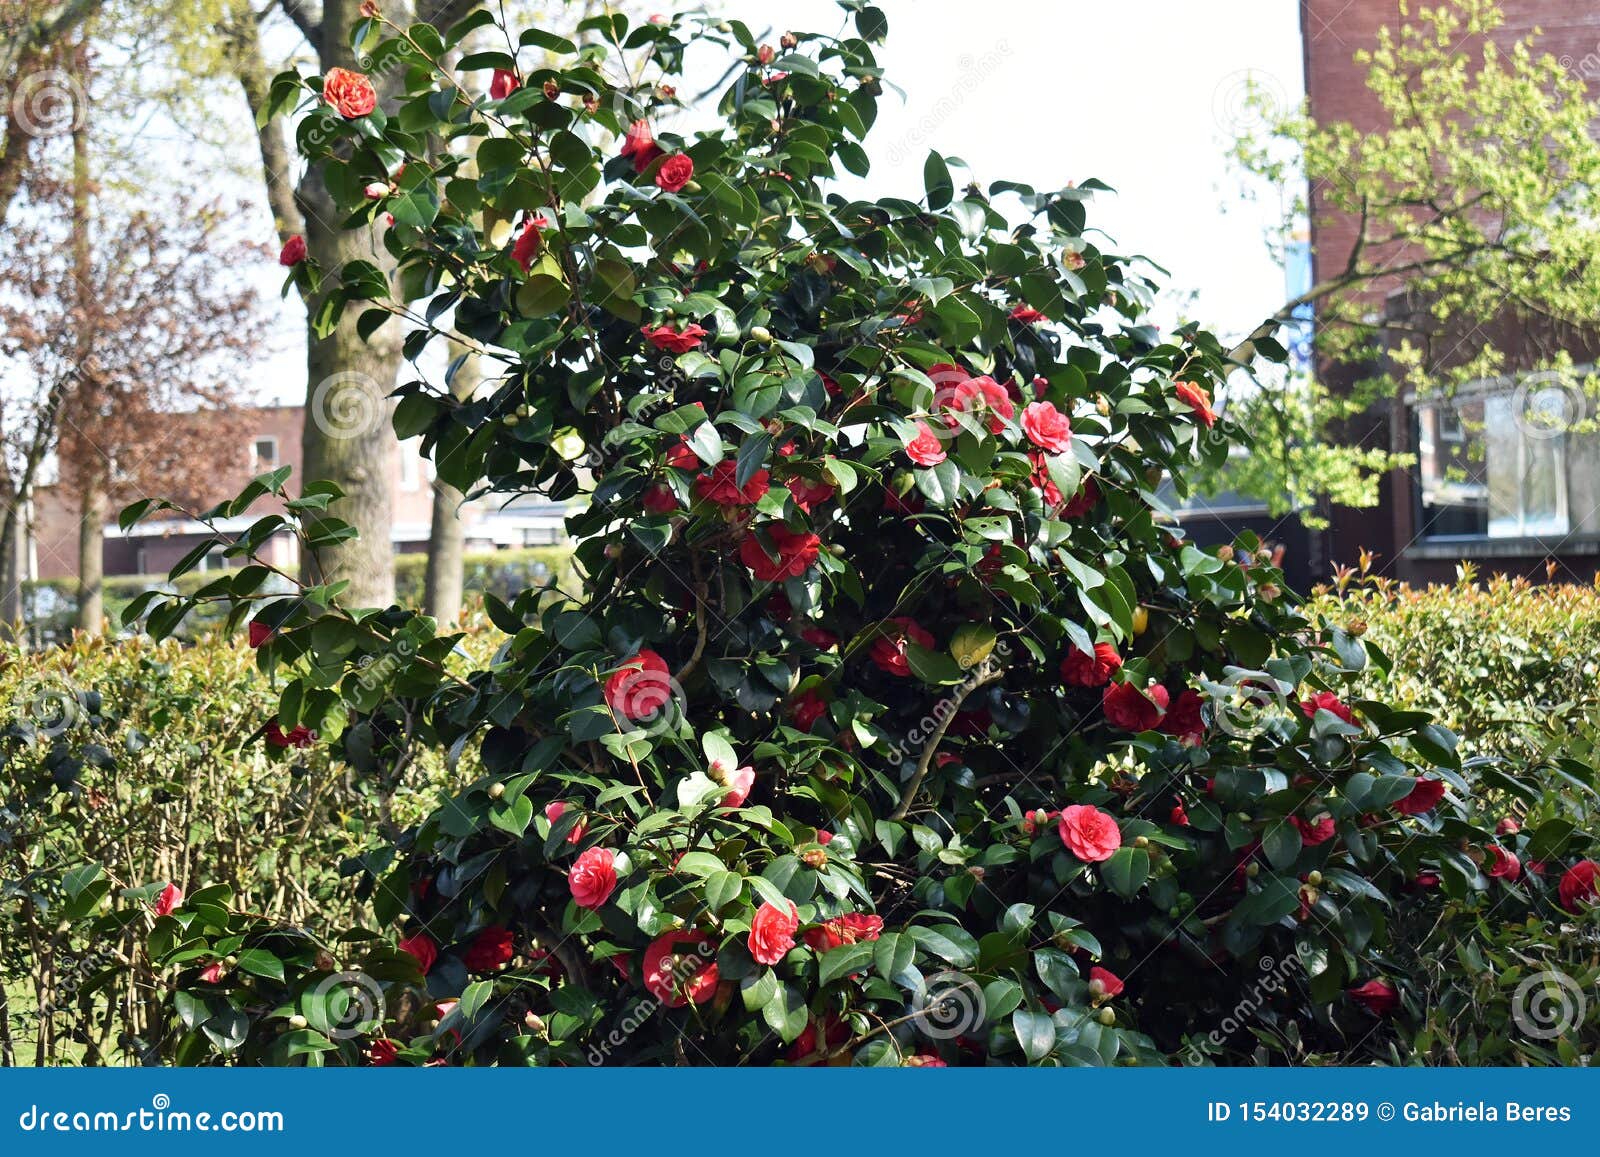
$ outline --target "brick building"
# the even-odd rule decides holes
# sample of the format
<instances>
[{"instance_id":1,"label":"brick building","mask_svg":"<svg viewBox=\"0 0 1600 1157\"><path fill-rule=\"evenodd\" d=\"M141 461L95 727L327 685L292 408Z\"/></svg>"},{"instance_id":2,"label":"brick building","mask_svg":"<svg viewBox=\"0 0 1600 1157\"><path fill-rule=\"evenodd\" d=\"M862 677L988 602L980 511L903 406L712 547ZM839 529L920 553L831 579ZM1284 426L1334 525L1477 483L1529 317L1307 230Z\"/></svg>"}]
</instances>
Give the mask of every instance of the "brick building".
<instances>
[{"instance_id":1,"label":"brick building","mask_svg":"<svg viewBox=\"0 0 1600 1157\"><path fill-rule=\"evenodd\" d=\"M293 467L291 489L300 479L303 406L266 406L249 410L243 438L217 438L210 503L237 494L254 475L286 465ZM474 502L462 508L467 551L512 549L562 541L566 506L532 496L504 505ZM125 532L119 528L114 516L104 528L104 566L106 576L163 574L207 535L205 527L191 521L153 518ZM22 560L27 580L70 579L77 575L79 517L74 498L66 488L55 484L37 490ZM419 454L419 440L394 444L388 465L394 492L394 522L390 536L397 554L425 551L430 531L433 496L433 465ZM293 538L284 534L269 544L269 560L290 571L298 565ZM240 532L267 509L264 501L251 513L219 524L224 532ZM205 421L201 415L175 415L173 421ZM207 565L222 566L223 560L215 557Z\"/></svg>"},{"instance_id":2,"label":"brick building","mask_svg":"<svg viewBox=\"0 0 1600 1157\"><path fill-rule=\"evenodd\" d=\"M1556 561L1558 577L1587 581L1600 566L1600 436L1567 429L1585 402L1571 389L1530 374L1534 336L1507 320L1491 338L1508 355L1507 376L1462 388L1450 400L1399 399L1350 429L1351 438L1417 457L1414 468L1392 472L1383 482L1380 506L1369 511L1334 507L1330 531L1321 537L1315 569L1354 562L1362 547L1377 552L1382 570L1412 582L1448 580L1461 559L1473 560L1483 571L1544 577L1547 561ZM1311 114L1317 121L1346 121L1360 128L1383 128L1383 113L1353 55L1376 44L1377 29L1401 23L1399 0L1301 0L1305 86ZM1539 30L1538 46L1594 83L1600 76L1600 7L1587 0L1500 0L1505 22L1493 38L1502 45ZM1345 266L1356 236L1354 221L1328 212L1313 189L1311 221L1313 275L1318 279ZM1561 335L1560 341L1581 367L1595 361L1593 336ZM1370 291L1372 308L1394 314L1416 308L1380 284ZM1463 349L1478 335L1463 335Z\"/></svg>"}]
</instances>

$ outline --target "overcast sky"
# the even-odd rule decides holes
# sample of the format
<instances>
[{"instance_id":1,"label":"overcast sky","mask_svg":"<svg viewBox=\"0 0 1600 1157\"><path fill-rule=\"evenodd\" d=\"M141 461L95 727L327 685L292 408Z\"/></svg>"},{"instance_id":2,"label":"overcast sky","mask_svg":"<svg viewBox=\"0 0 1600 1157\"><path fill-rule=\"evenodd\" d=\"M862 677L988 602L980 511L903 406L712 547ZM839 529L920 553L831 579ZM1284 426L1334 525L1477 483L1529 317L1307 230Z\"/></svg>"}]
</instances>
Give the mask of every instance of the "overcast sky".
<instances>
[{"instance_id":1,"label":"overcast sky","mask_svg":"<svg viewBox=\"0 0 1600 1157\"><path fill-rule=\"evenodd\" d=\"M1114 252L1145 254L1168 269L1173 293L1157 319L1168 325L1182 312L1232 336L1248 330L1284 301L1284 273L1265 245L1265 231L1281 218L1282 190L1246 187L1225 154L1240 127L1247 78L1288 107L1303 95L1298 4L1278 0L879 0L891 27L881 58L889 80L905 93L885 92L876 126L865 145L874 163L867 193L920 196L922 163L930 147L968 162L980 184L1003 177L1050 189L1095 176L1118 190L1091 202L1088 222L1115 240ZM834 32L842 26L842 11L830 0L725 0L720 10L774 36L788 27ZM303 314L293 297L279 306L283 316L278 347L259 383L264 400L297 401L303 399ZM264 236L270 240L270 219L260 211ZM699 118L685 113L684 129Z\"/></svg>"}]
</instances>

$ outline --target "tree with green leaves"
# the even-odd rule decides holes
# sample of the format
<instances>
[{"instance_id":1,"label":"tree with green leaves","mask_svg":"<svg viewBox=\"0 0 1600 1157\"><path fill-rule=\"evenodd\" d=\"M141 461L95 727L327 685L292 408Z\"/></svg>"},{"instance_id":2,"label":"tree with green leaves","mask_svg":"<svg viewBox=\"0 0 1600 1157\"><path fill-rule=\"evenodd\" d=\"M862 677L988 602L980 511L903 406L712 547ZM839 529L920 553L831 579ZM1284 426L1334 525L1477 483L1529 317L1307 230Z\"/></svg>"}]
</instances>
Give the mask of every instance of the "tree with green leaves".
<instances>
[{"instance_id":1,"label":"tree with green leaves","mask_svg":"<svg viewBox=\"0 0 1600 1157\"><path fill-rule=\"evenodd\" d=\"M1252 454L1233 458L1207 480L1212 487L1238 489L1270 500L1277 515L1299 508L1312 523L1321 524L1328 504L1373 506L1382 473L1410 462L1383 446L1351 444L1344 434L1354 420L1402 392L1443 398L1464 382L1546 370L1591 399L1600 398L1596 383L1572 372L1567 349L1589 341L1600 309L1600 146L1593 129L1600 112L1582 77L1540 48L1537 33L1508 39L1495 0L1453 0L1418 10L1402 2L1398 26L1379 30L1376 47L1357 55L1386 123L1382 128L1313 120L1304 110L1286 115L1259 93L1266 131L1239 142L1235 153L1245 172L1285 187L1303 180L1310 193L1291 206L1284 236L1311 218L1352 224L1352 245L1340 264L1268 318L1232 353L1243 362L1259 351L1283 355L1274 335L1308 309L1315 315L1315 374L1265 386L1234 377L1225 408L1255 436Z\"/></svg>"}]
</instances>

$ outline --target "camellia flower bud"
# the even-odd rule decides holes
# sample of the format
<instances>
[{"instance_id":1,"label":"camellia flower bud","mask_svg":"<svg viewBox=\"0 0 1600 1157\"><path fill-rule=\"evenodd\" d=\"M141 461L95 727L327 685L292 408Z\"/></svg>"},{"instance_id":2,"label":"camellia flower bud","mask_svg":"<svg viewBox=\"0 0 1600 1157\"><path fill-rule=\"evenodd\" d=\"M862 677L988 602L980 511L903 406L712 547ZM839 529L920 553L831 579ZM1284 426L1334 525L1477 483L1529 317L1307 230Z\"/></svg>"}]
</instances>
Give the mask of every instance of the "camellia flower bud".
<instances>
[{"instance_id":1,"label":"camellia flower bud","mask_svg":"<svg viewBox=\"0 0 1600 1157\"><path fill-rule=\"evenodd\" d=\"M798 38L793 32L785 32L780 38L780 46L786 50L791 50L798 46Z\"/></svg>"},{"instance_id":2,"label":"camellia flower bud","mask_svg":"<svg viewBox=\"0 0 1600 1157\"><path fill-rule=\"evenodd\" d=\"M296 1014L291 1016L288 1020L289 1027L294 1030L300 1030L308 1027L308 1021L306 1017L300 1014Z\"/></svg>"},{"instance_id":3,"label":"camellia flower bud","mask_svg":"<svg viewBox=\"0 0 1600 1157\"><path fill-rule=\"evenodd\" d=\"M560 94L560 87L557 81L551 79L545 81L542 87L543 93L548 100L556 100Z\"/></svg>"},{"instance_id":4,"label":"camellia flower bud","mask_svg":"<svg viewBox=\"0 0 1600 1157\"><path fill-rule=\"evenodd\" d=\"M751 339L766 344L772 342L773 338L770 330L763 326L758 325L750 327L749 334Z\"/></svg>"},{"instance_id":5,"label":"camellia flower bud","mask_svg":"<svg viewBox=\"0 0 1600 1157\"><path fill-rule=\"evenodd\" d=\"M1352 619L1346 629L1348 634L1358 638L1364 635L1368 629L1368 623L1363 619Z\"/></svg>"},{"instance_id":6,"label":"camellia flower bud","mask_svg":"<svg viewBox=\"0 0 1600 1157\"><path fill-rule=\"evenodd\" d=\"M809 867L815 870L820 870L826 867L828 860L826 852L820 848L809 850L801 854L801 860Z\"/></svg>"},{"instance_id":7,"label":"camellia flower bud","mask_svg":"<svg viewBox=\"0 0 1600 1157\"><path fill-rule=\"evenodd\" d=\"M530 1009L524 1016L524 1024L535 1036L543 1036L547 1032L545 1021Z\"/></svg>"},{"instance_id":8,"label":"camellia flower bud","mask_svg":"<svg viewBox=\"0 0 1600 1157\"><path fill-rule=\"evenodd\" d=\"M1116 1024L1116 1014L1113 1008L1108 1006L1100 1009L1097 1019L1102 1026L1110 1027Z\"/></svg>"},{"instance_id":9,"label":"camellia flower bud","mask_svg":"<svg viewBox=\"0 0 1600 1157\"><path fill-rule=\"evenodd\" d=\"M487 794L492 799L497 800L504 796L505 792L505 785L499 782L495 782L489 786Z\"/></svg>"},{"instance_id":10,"label":"camellia flower bud","mask_svg":"<svg viewBox=\"0 0 1600 1157\"><path fill-rule=\"evenodd\" d=\"M388 195L390 191L391 187L388 183L375 181L366 185L364 191L366 197L370 199L379 199Z\"/></svg>"}]
</instances>

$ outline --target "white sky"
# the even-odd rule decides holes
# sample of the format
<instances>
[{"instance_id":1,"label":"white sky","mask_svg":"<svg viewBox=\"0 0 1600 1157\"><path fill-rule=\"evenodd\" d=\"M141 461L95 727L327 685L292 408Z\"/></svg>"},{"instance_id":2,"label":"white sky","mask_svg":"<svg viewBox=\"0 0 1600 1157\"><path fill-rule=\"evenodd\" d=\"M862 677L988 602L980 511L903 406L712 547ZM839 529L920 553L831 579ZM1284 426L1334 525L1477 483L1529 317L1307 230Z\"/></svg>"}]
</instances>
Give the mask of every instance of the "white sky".
<instances>
[{"instance_id":1,"label":"white sky","mask_svg":"<svg viewBox=\"0 0 1600 1157\"><path fill-rule=\"evenodd\" d=\"M1089 203L1089 223L1114 238L1113 251L1146 255L1169 270L1172 293L1156 319L1167 326L1180 315L1197 318L1228 336L1246 332L1284 301L1284 273L1264 242L1266 230L1281 219L1281 191L1269 188L1246 189L1225 153L1241 126L1245 77L1286 104L1298 103L1303 91L1298 3L1288 0L879 0L889 20L889 39L879 56L889 80L906 94L885 90L877 124L865 143L874 168L865 189L872 195L921 195L923 161L930 147L968 162L980 183L1009 178L1047 189L1095 176L1118 190ZM833 32L841 26L842 11L830 0L724 0L719 10L775 37L787 27ZM263 400L298 401L303 398L303 311L292 297L279 307L282 339L257 383ZM261 210L263 237L270 240L270 222ZM701 118L686 114L684 128Z\"/></svg>"}]
</instances>

